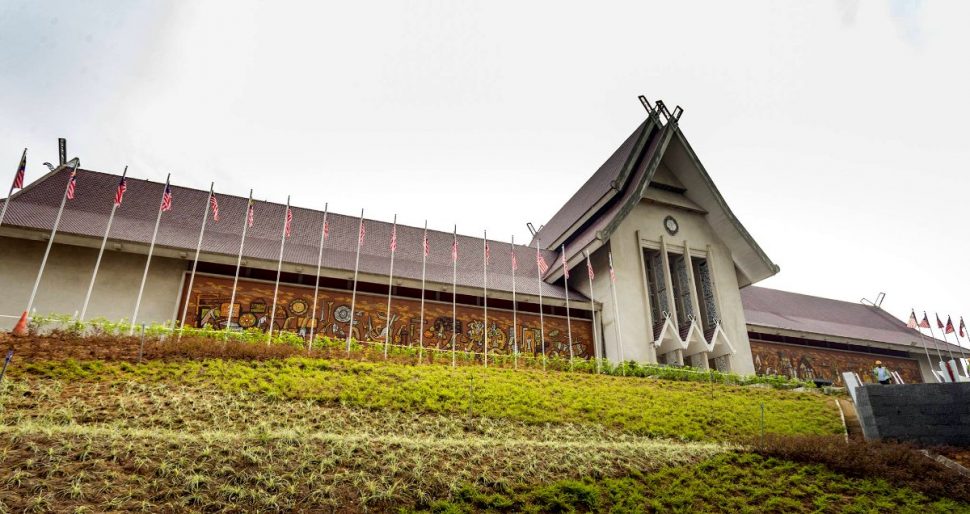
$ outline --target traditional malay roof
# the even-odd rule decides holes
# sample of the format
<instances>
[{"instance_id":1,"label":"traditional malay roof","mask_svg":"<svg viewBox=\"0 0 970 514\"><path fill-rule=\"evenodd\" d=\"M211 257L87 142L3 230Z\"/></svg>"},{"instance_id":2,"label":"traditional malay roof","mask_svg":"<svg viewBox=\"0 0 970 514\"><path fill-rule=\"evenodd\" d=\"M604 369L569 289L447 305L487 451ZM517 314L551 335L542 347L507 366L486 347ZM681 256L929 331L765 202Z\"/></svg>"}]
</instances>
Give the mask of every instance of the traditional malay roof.
<instances>
[{"instance_id":1,"label":"traditional malay roof","mask_svg":"<svg viewBox=\"0 0 970 514\"><path fill-rule=\"evenodd\" d=\"M742 288L776 274L779 270L733 214L678 126L678 120L656 106L649 113L647 120L638 127L597 171L540 230L536 237L544 247L557 251L565 242L568 264L573 267L580 262L584 251L592 252L606 244L620 223L647 194L647 188L655 181L662 162L683 189L682 194L695 210L703 213L714 230L730 250ZM553 267L546 275L547 281L554 281L562 275L561 267ZM666 122L659 121L662 113L666 118Z\"/></svg>"},{"instance_id":2,"label":"traditional malay roof","mask_svg":"<svg viewBox=\"0 0 970 514\"><path fill-rule=\"evenodd\" d=\"M819 297L753 286L740 290L746 320L750 331L752 326L790 331L823 338L828 336L901 346L911 349L915 346L922 352L923 340L918 332L882 309L874 306ZM956 350L958 346L923 335L931 352L936 344L949 346L951 350Z\"/></svg>"},{"instance_id":3,"label":"traditional malay roof","mask_svg":"<svg viewBox=\"0 0 970 514\"><path fill-rule=\"evenodd\" d=\"M68 201L57 233L101 239L121 175L79 169L75 199ZM13 195L2 227L50 232L71 170L68 166L60 166ZM109 238L113 242L150 244L164 184L129 177L123 203L117 210ZM194 254L204 209L208 208L208 191L172 185L173 209L163 214L156 245L161 248L183 250ZM512 291L511 250L517 257L516 292L522 295L537 296L539 292L535 248L490 239L489 291ZM237 256L248 198L223 194L216 191L220 212L220 222L214 223L210 216L203 243L203 255ZM247 231L244 258L276 263L286 205L254 200L255 224ZM324 212L292 206L293 216L291 236L285 243L284 263L307 266L304 272L315 273ZM329 237L324 246L323 267L330 270L354 272L359 217L329 212L328 217ZM391 223L365 218L366 235L360 258L360 273L388 276ZM394 276L420 281L422 272L423 228L398 224ZM452 284L452 233L428 230L430 253L427 259L427 283L437 291ZM482 288L483 244L481 238L458 234L458 287ZM564 287L543 283L542 294L552 300L566 299ZM542 250L546 263L555 263L555 252ZM579 293L570 290L569 299L577 301L588 300Z\"/></svg>"}]
</instances>

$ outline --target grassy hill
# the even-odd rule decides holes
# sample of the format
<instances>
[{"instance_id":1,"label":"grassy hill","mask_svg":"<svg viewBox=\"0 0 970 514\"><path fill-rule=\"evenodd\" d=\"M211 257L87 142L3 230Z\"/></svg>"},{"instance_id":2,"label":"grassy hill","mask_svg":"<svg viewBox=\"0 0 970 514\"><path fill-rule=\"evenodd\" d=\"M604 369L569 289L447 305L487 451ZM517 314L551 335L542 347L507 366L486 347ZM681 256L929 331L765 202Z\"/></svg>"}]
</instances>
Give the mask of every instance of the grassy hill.
<instances>
[{"instance_id":1,"label":"grassy hill","mask_svg":"<svg viewBox=\"0 0 970 514\"><path fill-rule=\"evenodd\" d=\"M221 511L286 510L327 512L364 510L379 511L752 511L799 512L899 510L941 512L970 511L970 506L931 488L917 490L877 477L856 476L819 463L780 459L750 443L760 441L762 404L766 433L777 436L838 436L842 426L833 399L824 395L759 387L529 369L366 361L366 352L349 359L298 356L292 352L241 343L207 341L151 342L142 363L131 362L129 350L137 340L103 337L99 339L47 338L2 343L16 346L19 355L0 389L0 512L137 510L148 511Z\"/></svg>"}]
</instances>

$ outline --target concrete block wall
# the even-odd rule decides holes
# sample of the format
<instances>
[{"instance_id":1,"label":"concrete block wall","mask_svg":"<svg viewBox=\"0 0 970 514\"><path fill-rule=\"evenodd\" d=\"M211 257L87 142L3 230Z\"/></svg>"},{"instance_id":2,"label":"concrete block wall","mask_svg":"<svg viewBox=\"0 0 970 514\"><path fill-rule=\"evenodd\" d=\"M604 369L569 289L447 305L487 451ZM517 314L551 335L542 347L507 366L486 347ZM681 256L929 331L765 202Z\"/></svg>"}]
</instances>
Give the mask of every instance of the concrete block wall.
<instances>
[{"instance_id":1,"label":"concrete block wall","mask_svg":"<svg viewBox=\"0 0 970 514\"><path fill-rule=\"evenodd\" d=\"M857 391L857 410L866 440L887 439L912 442L923 445L946 445L970 447L970 383L933 383L925 384L885 385L873 384L860 387Z\"/></svg>"}]
</instances>

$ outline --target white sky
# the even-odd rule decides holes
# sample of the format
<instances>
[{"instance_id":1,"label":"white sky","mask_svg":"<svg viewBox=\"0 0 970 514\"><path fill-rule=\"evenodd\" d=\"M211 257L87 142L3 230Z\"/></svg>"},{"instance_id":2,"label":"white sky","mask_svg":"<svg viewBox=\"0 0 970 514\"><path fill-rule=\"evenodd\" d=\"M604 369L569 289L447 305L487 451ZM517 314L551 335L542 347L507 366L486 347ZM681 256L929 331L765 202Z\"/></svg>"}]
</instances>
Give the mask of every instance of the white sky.
<instances>
[{"instance_id":1,"label":"white sky","mask_svg":"<svg viewBox=\"0 0 970 514\"><path fill-rule=\"evenodd\" d=\"M853 301L887 291L886 309L903 318L911 308L970 315L967 229L970 96L970 2L871 1L755 2L415 2L62 2L6 1L0 4L0 155L12 173L23 147L29 147L28 180L42 174L42 161L56 161L56 137L67 137L70 156L79 155L85 168L119 172L127 163L131 177L161 180L171 171L176 184L204 188L214 179L218 192L245 195L252 186L259 198L321 209L327 200L335 211L388 220L397 212L401 222L447 230L456 222L461 233L528 238L525 222L544 223L644 118L637 94L686 108L680 125L738 217L783 271L760 285Z\"/></svg>"}]
</instances>

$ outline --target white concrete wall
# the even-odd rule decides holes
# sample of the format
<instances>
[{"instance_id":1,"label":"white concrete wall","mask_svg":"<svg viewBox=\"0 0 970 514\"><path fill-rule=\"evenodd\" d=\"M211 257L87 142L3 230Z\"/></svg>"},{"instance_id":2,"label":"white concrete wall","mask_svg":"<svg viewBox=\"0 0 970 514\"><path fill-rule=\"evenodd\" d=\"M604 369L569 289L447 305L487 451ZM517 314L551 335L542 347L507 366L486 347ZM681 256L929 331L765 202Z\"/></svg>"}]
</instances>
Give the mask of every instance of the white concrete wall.
<instances>
[{"instance_id":1,"label":"white concrete wall","mask_svg":"<svg viewBox=\"0 0 970 514\"><path fill-rule=\"evenodd\" d=\"M81 309L97 256L97 249L54 244L33 306L37 314L73 314ZM131 318L146 259L146 255L117 252L106 249L87 313L87 319L102 317L115 320ZM26 307L40 264L46 244L41 241L0 237L0 314L18 317ZM138 318L139 322L163 322L171 319L186 261L155 256L152 261ZM0 317L0 327L7 330L15 324L16 318Z\"/></svg>"},{"instance_id":2,"label":"white concrete wall","mask_svg":"<svg viewBox=\"0 0 970 514\"><path fill-rule=\"evenodd\" d=\"M651 320L646 298L644 276L641 262L642 240L659 244L663 236L671 254L682 253L685 239L692 252L704 253L711 264L721 324L736 352L730 359L731 371L753 375L754 370L735 268L728 249L719 239L701 213L645 201L641 202L621 223L609 242L617 275L616 286L623 346L623 358L645 362L656 362L657 358L652 343ZM619 356L613 303L610 291L605 248L592 255L597 276L594 290L595 300L603 302L602 314L607 357L615 361ZM679 224L679 232L671 237L663 227L663 219L669 215L673 216ZM574 278L576 288L585 294L589 288Z\"/></svg>"}]
</instances>

